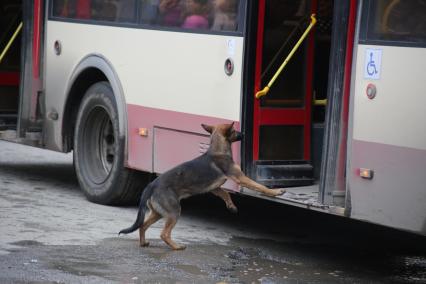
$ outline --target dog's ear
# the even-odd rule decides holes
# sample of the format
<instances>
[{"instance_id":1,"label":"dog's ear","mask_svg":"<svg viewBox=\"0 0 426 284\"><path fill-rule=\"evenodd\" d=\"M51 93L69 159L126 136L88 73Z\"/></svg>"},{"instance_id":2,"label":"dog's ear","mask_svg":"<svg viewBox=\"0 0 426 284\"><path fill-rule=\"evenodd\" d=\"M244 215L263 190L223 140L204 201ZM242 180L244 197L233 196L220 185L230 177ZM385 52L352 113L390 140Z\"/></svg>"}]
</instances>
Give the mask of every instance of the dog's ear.
<instances>
[{"instance_id":1,"label":"dog's ear","mask_svg":"<svg viewBox=\"0 0 426 284\"><path fill-rule=\"evenodd\" d=\"M233 122L229 124L227 124L225 130L226 128L226 134L229 135L232 133L234 122Z\"/></svg>"},{"instance_id":2,"label":"dog's ear","mask_svg":"<svg viewBox=\"0 0 426 284\"><path fill-rule=\"evenodd\" d=\"M209 125L203 124L200 125L205 129L205 130L211 134L213 133L213 129L214 127Z\"/></svg>"}]
</instances>

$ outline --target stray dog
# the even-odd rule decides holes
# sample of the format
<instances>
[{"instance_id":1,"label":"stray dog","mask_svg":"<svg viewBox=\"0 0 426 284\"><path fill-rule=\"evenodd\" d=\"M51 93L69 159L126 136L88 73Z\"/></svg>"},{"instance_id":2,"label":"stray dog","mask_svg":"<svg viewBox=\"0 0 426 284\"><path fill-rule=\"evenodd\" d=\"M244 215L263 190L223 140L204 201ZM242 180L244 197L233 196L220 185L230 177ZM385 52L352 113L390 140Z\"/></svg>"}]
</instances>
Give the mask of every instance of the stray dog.
<instances>
[{"instance_id":1,"label":"stray dog","mask_svg":"<svg viewBox=\"0 0 426 284\"><path fill-rule=\"evenodd\" d=\"M232 123L213 126L201 124L205 130L211 134L210 146L207 152L200 156L177 166L159 176L146 187L141 196L138 214L135 222L131 227L121 230L118 234L127 234L135 231L139 228L140 240L140 246L148 246L149 244L145 239L145 232L150 226L163 217L166 219L164 228L161 234L161 239L167 243L172 249L177 250L185 249L185 246L175 243L171 238L171 232L176 224L181 212L180 200L189 197L193 195L211 192L223 199L230 210L236 212L237 209L233 203L228 192L219 187L225 183L228 177L240 185L257 191L269 196L276 196L284 193L285 189L270 189L250 179L242 172L240 167L233 161L231 145L233 142L241 140L242 136L240 132L236 131ZM149 207L151 213L145 221L145 214Z\"/></svg>"}]
</instances>

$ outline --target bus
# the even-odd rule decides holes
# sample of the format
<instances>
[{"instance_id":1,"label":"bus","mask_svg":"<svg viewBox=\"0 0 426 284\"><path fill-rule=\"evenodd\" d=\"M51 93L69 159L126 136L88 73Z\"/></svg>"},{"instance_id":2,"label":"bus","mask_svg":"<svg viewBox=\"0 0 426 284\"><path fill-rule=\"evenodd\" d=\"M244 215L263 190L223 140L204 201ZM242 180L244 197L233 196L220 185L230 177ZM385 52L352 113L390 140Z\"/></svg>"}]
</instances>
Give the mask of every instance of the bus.
<instances>
[{"instance_id":1,"label":"bus","mask_svg":"<svg viewBox=\"0 0 426 284\"><path fill-rule=\"evenodd\" d=\"M247 176L271 188L286 188L286 194L269 198L228 181L223 187L231 192L426 235L426 0L257 0L5 0L0 2L0 139L61 152L73 152L74 164L79 183L88 200L102 204L124 204L136 201L146 182L176 165L204 153L209 146L209 138L200 125L207 124L233 123L244 135L242 143L233 143L233 155ZM314 16L316 23L295 51L295 47ZM255 96L275 77L266 96ZM281 74L276 71L294 50Z\"/></svg>"}]
</instances>

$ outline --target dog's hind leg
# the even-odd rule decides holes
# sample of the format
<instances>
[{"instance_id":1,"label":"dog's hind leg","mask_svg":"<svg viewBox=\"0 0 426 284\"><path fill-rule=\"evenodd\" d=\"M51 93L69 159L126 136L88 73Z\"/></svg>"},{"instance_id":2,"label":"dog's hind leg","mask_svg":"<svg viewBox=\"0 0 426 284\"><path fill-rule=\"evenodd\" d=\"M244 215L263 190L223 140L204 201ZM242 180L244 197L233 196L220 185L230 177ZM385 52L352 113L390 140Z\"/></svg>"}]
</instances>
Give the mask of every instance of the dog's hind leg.
<instances>
[{"instance_id":1,"label":"dog's hind leg","mask_svg":"<svg viewBox=\"0 0 426 284\"><path fill-rule=\"evenodd\" d=\"M221 188L217 188L211 191L214 195L215 195L222 199L225 202L226 206L231 212L236 213L239 211L233 202L229 193L229 192Z\"/></svg>"},{"instance_id":2,"label":"dog's hind leg","mask_svg":"<svg viewBox=\"0 0 426 284\"><path fill-rule=\"evenodd\" d=\"M151 209L150 212L150 214L143 224L139 229L140 241L140 246L143 247L149 246L149 242L146 242L145 237L145 233L146 231L149 227L150 226L162 218L162 216L158 213L155 211Z\"/></svg>"},{"instance_id":3,"label":"dog's hind leg","mask_svg":"<svg viewBox=\"0 0 426 284\"><path fill-rule=\"evenodd\" d=\"M171 238L171 232L174 227L176 224L178 219L174 216L167 216L166 222L163 230L161 234L161 236L162 240L166 242L173 250L182 250L186 248L186 246L175 243Z\"/></svg>"}]
</instances>

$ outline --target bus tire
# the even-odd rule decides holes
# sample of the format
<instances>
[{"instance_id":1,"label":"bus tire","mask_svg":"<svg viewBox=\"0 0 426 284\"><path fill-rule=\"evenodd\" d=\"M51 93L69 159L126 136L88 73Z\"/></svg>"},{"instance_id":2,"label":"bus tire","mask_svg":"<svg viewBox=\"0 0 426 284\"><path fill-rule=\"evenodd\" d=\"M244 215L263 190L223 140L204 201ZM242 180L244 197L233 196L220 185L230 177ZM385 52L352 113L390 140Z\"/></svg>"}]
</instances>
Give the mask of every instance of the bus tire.
<instances>
[{"instance_id":1,"label":"bus tire","mask_svg":"<svg viewBox=\"0 0 426 284\"><path fill-rule=\"evenodd\" d=\"M144 173L129 169L124 166L125 141L124 137L120 138L119 133L119 124L117 107L114 95L109 82L99 82L94 84L88 89L83 98L78 111L75 127L74 140L74 148L73 155L76 174L81 188L88 199L93 202L108 205L115 205L136 204L144 185L148 183L150 177L148 173Z\"/></svg>"}]
</instances>

